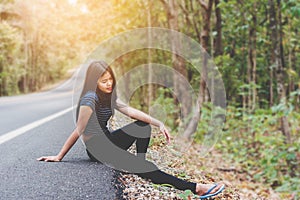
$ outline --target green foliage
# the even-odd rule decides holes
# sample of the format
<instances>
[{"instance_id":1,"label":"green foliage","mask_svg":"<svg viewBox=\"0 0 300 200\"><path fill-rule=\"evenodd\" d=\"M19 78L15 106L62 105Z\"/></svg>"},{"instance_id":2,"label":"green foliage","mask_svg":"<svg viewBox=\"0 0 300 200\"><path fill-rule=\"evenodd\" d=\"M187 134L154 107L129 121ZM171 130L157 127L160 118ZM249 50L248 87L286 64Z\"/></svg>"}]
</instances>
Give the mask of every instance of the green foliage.
<instances>
[{"instance_id":1,"label":"green foliage","mask_svg":"<svg viewBox=\"0 0 300 200\"><path fill-rule=\"evenodd\" d=\"M286 1L283 1L282 4L282 10L290 13L291 17L300 17L300 5L298 1L296 0L290 0Z\"/></svg>"},{"instance_id":2,"label":"green foliage","mask_svg":"<svg viewBox=\"0 0 300 200\"><path fill-rule=\"evenodd\" d=\"M18 41L19 49L12 43L7 40L0 43L3 48L1 54L2 60L11 60L17 64L11 64L2 62L3 69L0 70L2 80L13 80L9 83L2 83L1 87L6 89L0 90L0 95L12 95L21 92L30 92L35 91L43 87L44 85L58 80L64 78L68 69L78 66L78 62L82 63L87 56L98 43L109 36L115 34L115 29L108 29L107 27L114 23L110 20L103 20L104 16L113 18L109 13L114 9L110 4L97 2L97 6L92 2L78 1L76 5L71 5L66 1L53 0L49 1L31 0L25 1L18 0L11 2L1 2L0 7L2 31L5 23L14 30L14 34L7 33L12 40ZM6 54L3 49L10 51L15 48L15 53ZM6 37L5 33L1 33L1 37ZM101 5L101 12L99 12L99 5Z\"/></svg>"},{"instance_id":3,"label":"green foliage","mask_svg":"<svg viewBox=\"0 0 300 200\"><path fill-rule=\"evenodd\" d=\"M272 112L277 114L279 116L289 116L295 109L295 105L297 104L297 100L300 96L300 89L299 89L295 91L290 93L289 97L286 99L281 99L280 103L277 105L271 107Z\"/></svg>"},{"instance_id":4,"label":"green foliage","mask_svg":"<svg viewBox=\"0 0 300 200\"><path fill-rule=\"evenodd\" d=\"M224 126L224 135L218 147L227 153L227 156L241 164L243 168L253 179L272 185L278 192L287 192L300 191L299 182L300 171L293 166L299 166L300 153L299 125L300 119L299 111L300 91L300 50L299 46L300 8L299 0L274 1L277 14L281 13L281 20L282 31L278 39L282 42L282 59L284 66L283 82L288 98L282 100L277 92L276 65L270 62L272 55L269 5L270 1L259 0L255 1L220 0L219 6L222 14L223 55L214 58L214 62L220 71L226 90L227 100L230 104L227 111L227 120ZM165 28L169 27L168 16L170 11L162 5L162 1L122 0L107 1L101 0L83 0L77 1L76 5L70 5L68 1L54 0L49 1L33 0L7 0L1 1L0 42L0 95L10 95L37 90L47 83L60 79L65 76L67 70L76 66L84 61L91 51L103 41L119 33L130 29L150 26ZM178 31L182 32L199 42L203 21L201 15L202 9L198 1L179 1L177 10L178 14ZM154 100L151 105L163 105L165 116L161 120L165 122L167 126L175 130L181 122L178 115L180 108L170 88L164 88L156 87ZM114 63L116 73L122 75L134 67L148 62L148 49L127 53ZM212 105L205 103L201 109L201 119L193 139L201 143L211 128ZM149 102L145 97L148 90L147 85L137 90L131 100L133 106L147 112ZM172 53L155 50L151 50L151 62L172 66ZM287 144L283 135L280 130L280 119L283 115L288 118L291 131L293 144ZM201 76L192 66L187 63L188 80L194 89L198 89ZM216 15L212 12L210 40L209 50L213 53L216 34L215 27ZM250 102L253 89L257 90L255 110L250 111L242 109L252 105L244 105ZM255 47L255 57L256 69L249 69L250 56L249 51L250 47ZM273 83L273 104L270 108L270 87ZM128 79L129 84L124 87L133 88L138 83ZM255 43L251 44L254 38L250 38L250 31L255 31ZM187 198L191 192L186 191L181 198ZM153 143L161 141L154 139Z\"/></svg>"},{"instance_id":5,"label":"green foliage","mask_svg":"<svg viewBox=\"0 0 300 200\"><path fill-rule=\"evenodd\" d=\"M200 143L203 141L205 134L207 134L209 132L211 125L210 123L212 119L212 105L208 103L204 103L201 109L201 114L199 122L197 128L196 134L193 135L193 138L195 142Z\"/></svg>"},{"instance_id":6,"label":"green foliage","mask_svg":"<svg viewBox=\"0 0 300 200\"><path fill-rule=\"evenodd\" d=\"M172 129L176 129L178 124L177 123L176 121L178 120L176 117L180 110L180 107L176 105L172 96L172 92L170 88L159 88L157 92L157 96L152 103L152 105L163 105L164 112L165 112L167 116L166 115L164 119L159 119L163 121L164 121L165 124Z\"/></svg>"},{"instance_id":7,"label":"green foliage","mask_svg":"<svg viewBox=\"0 0 300 200\"><path fill-rule=\"evenodd\" d=\"M299 180L300 172L298 167L300 163L299 156L299 152L300 146L298 133L294 128L292 131L293 143L291 144L286 143L285 137L281 132L279 118L284 114L289 117L289 121L293 121L295 127L300 127L300 114L291 110L287 107L278 104L273 110L256 110L254 114L249 114L242 109L238 109L233 107L229 107L228 110L227 120L224 129L224 137L217 146L219 148L224 151L229 158L234 160L241 165L244 170L255 180L266 183L274 187L277 191L284 192L289 192L300 191Z\"/></svg>"},{"instance_id":8,"label":"green foliage","mask_svg":"<svg viewBox=\"0 0 300 200\"><path fill-rule=\"evenodd\" d=\"M0 96L2 94L7 95L16 94L19 92L18 85L18 81L22 74L21 72L20 63L22 58L18 58L21 51L22 38L20 34L18 33L17 29L11 26L5 22L0 22Z\"/></svg>"},{"instance_id":9,"label":"green foliage","mask_svg":"<svg viewBox=\"0 0 300 200\"><path fill-rule=\"evenodd\" d=\"M183 199L183 200L187 200L191 198L192 197L196 197L196 194L195 196L191 190L185 190L183 193L179 194L179 197Z\"/></svg>"},{"instance_id":10,"label":"green foliage","mask_svg":"<svg viewBox=\"0 0 300 200\"><path fill-rule=\"evenodd\" d=\"M224 54L224 55L214 58L215 65L218 66L218 70L219 68L221 75L222 73L222 79L224 83L226 90L227 95L228 93L228 100L237 101L239 101L239 96L237 95L239 86L244 84L244 80L240 78L241 73L240 68L238 63L236 63L234 59L230 58L230 54ZM231 94L235 94L236 95L231 95Z\"/></svg>"}]
</instances>

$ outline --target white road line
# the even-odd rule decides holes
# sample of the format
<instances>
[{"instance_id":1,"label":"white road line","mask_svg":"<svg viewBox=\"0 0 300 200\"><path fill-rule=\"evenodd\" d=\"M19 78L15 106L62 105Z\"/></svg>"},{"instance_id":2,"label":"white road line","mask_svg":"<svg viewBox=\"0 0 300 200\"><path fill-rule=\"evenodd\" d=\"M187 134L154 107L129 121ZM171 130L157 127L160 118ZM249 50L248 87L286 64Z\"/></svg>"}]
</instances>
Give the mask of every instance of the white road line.
<instances>
[{"instance_id":1,"label":"white road line","mask_svg":"<svg viewBox=\"0 0 300 200\"><path fill-rule=\"evenodd\" d=\"M0 136L0 145L12 139L25 133L30 130L39 126L56 118L72 110L73 108L73 106L62 111L56 113L44 118L31 123L17 129L4 134L5 135Z\"/></svg>"}]
</instances>

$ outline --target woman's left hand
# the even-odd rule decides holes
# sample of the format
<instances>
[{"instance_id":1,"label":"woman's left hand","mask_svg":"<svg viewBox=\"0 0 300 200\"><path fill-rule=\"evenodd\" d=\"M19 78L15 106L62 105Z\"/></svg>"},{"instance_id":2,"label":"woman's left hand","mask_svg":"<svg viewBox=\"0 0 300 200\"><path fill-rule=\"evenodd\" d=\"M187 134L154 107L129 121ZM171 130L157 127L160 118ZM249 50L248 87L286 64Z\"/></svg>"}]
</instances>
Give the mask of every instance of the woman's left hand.
<instances>
[{"instance_id":1,"label":"woman's left hand","mask_svg":"<svg viewBox=\"0 0 300 200\"><path fill-rule=\"evenodd\" d=\"M159 125L160 132L164 134L166 138L167 142L168 145L170 142L171 137L170 136L169 131L168 131L163 123L161 123L160 127Z\"/></svg>"}]
</instances>

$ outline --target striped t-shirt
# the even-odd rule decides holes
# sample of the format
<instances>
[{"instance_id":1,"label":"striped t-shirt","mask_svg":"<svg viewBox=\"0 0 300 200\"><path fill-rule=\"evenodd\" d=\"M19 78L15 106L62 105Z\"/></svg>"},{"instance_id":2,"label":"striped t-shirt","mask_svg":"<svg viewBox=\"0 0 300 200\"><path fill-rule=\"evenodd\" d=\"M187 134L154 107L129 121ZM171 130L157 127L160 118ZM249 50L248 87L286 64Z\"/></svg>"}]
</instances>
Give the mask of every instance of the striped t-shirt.
<instances>
[{"instance_id":1,"label":"striped t-shirt","mask_svg":"<svg viewBox=\"0 0 300 200\"><path fill-rule=\"evenodd\" d=\"M99 125L104 133L110 133L108 127L107 128L108 121L112 115L112 110L110 102L110 97L108 102L107 98L103 99L100 100L98 95L94 92L92 91L88 91L82 98L81 96L80 105L81 106L89 106L93 111L92 115L89 120L88 124L85 130L85 134L94 134L99 133Z\"/></svg>"}]
</instances>

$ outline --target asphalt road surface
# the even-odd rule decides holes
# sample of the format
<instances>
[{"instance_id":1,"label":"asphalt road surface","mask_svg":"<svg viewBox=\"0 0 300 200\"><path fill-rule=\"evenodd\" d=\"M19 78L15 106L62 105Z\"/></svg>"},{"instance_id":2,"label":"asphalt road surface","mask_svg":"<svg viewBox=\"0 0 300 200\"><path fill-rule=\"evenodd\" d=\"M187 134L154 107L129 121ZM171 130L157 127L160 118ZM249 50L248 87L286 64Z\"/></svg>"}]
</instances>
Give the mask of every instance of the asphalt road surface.
<instances>
[{"instance_id":1,"label":"asphalt road surface","mask_svg":"<svg viewBox=\"0 0 300 200\"><path fill-rule=\"evenodd\" d=\"M80 139L65 157L62 162L53 163L36 161L36 158L46 155L56 155L68 137L75 127L73 115L73 111L71 110L74 81L74 76L72 78L57 88L50 91L19 96L11 97L4 97L0 98L0 184L0 199L6 200L15 199L19 200L24 199L73 199L91 199L95 200L114 199L121 199L120 195L121 191L117 179L118 173L111 169L99 163L91 162L85 152L85 148Z\"/></svg>"}]
</instances>

